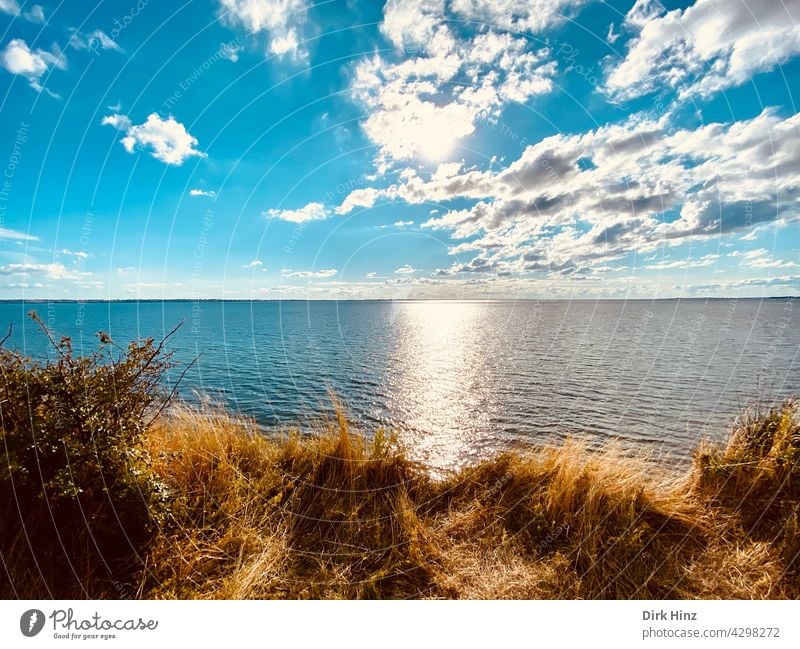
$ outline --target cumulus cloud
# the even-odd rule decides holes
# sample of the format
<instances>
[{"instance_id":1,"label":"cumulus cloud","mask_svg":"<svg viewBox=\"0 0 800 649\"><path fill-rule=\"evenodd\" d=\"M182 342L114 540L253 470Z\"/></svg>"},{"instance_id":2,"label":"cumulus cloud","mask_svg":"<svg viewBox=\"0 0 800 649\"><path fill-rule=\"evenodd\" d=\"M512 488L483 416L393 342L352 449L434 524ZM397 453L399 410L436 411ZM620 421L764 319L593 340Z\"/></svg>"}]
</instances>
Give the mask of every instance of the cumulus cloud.
<instances>
[{"instance_id":1,"label":"cumulus cloud","mask_svg":"<svg viewBox=\"0 0 800 649\"><path fill-rule=\"evenodd\" d=\"M711 123L696 129L672 129L665 118L655 120L635 115L623 123L608 125L583 134L552 136L526 148L518 159L497 171L443 167L426 179L410 168L400 175L400 181L378 191L385 198L415 204L471 200L471 206L433 215L422 226L447 232L459 242L451 247L452 254L475 254L478 268L506 272L543 272L563 275L587 273L596 264L624 257L631 251L650 252L661 247L746 230L771 222L785 222L800 218L800 149L796 146L800 114L784 118L768 108L755 118L731 124ZM679 268L672 261L651 269ZM714 261L708 256L696 264L708 265Z\"/></svg>"},{"instance_id":2,"label":"cumulus cloud","mask_svg":"<svg viewBox=\"0 0 800 649\"><path fill-rule=\"evenodd\" d=\"M493 121L508 102L525 102L531 97L551 91L556 65L548 59L549 49L532 46L530 40L501 31L512 28L513 23L499 18L503 11L498 9L494 27L477 34L465 35L452 30L445 16L445 3L441 0L389 0L385 6L381 31L395 47L397 63L379 54L362 61L355 67L351 96L367 110L367 116L362 126L366 134L379 148L377 160L380 171L386 171L392 162L420 157L430 160L444 160L452 155L459 140L474 133L479 123ZM462 2L460 7L453 6L453 10L470 17L480 6ZM552 13L542 5L536 15Z\"/></svg>"},{"instance_id":3,"label":"cumulus cloud","mask_svg":"<svg viewBox=\"0 0 800 649\"><path fill-rule=\"evenodd\" d=\"M156 113L151 113L144 123L135 126L127 116L115 114L103 118L100 124L109 125L126 133L120 141L128 153L132 153L138 149L146 150L152 157L165 163L179 166L191 156L206 157L206 154L196 149L198 141L195 137L188 133L184 125L177 121L171 116L164 120Z\"/></svg>"},{"instance_id":4,"label":"cumulus cloud","mask_svg":"<svg viewBox=\"0 0 800 649\"><path fill-rule=\"evenodd\" d=\"M329 278L335 276L339 272L335 269L327 269L316 271L293 271L289 269L282 271L282 276L286 278Z\"/></svg>"},{"instance_id":5,"label":"cumulus cloud","mask_svg":"<svg viewBox=\"0 0 800 649\"><path fill-rule=\"evenodd\" d=\"M688 8L665 12L659 3L636 1L625 22L639 31L630 43L626 57L609 71L606 87L610 93L623 98L634 98L664 87L678 87L680 96L700 95L705 96L742 84L758 73L770 70L800 53L800 30L796 27L800 17L800 0L785 0L781 2L747 2L724 0L698 0Z\"/></svg>"},{"instance_id":6,"label":"cumulus cloud","mask_svg":"<svg viewBox=\"0 0 800 649\"><path fill-rule=\"evenodd\" d=\"M246 264L242 265L242 268L247 269L253 269L258 268L263 266L263 263L259 260L254 260Z\"/></svg>"},{"instance_id":7,"label":"cumulus cloud","mask_svg":"<svg viewBox=\"0 0 800 649\"><path fill-rule=\"evenodd\" d=\"M574 14L576 10L591 0L493 0L489 3L485 0L453 0L452 5L453 10L458 16L468 20L485 22L489 25L519 32L540 32L547 28L561 23Z\"/></svg>"},{"instance_id":8,"label":"cumulus cloud","mask_svg":"<svg viewBox=\"0 0 800 649\"><path fill-rule=\"evenodd\" d=\"M43 76L54 68L65 70L67 66L66 57L57 49L51 52L40 49L31 50L25 41L21 39L12 39L0 54L0 65L12 74L21 76L28 80L30 86L38 92L44 90L41 81Z\"/></svg>"},{"instance_id":9,"label":"cumulus cloud","mask_svg":"<svg viewBox=\"0 0 800 649\"><path fill-rule=\"evenodd\" d=\"M324 205L318 202L312 202L301 208L297 209L269 209L263 215L269 218L275 218L295 223L304 223L309 221L323 219L327 217L328 213Z\"/></svg>"},{"instance_id":10,"label":"cumulus cloud","mask_svg":"<svg viewBox=\"0 0 800 649\"><path fill-rule=\"evenodd\" d=\"M193 197L203 197L216 198L216 192L212 190L192 189L189 191L189 195Z\"/></svg>"},{"instance_id":11,"label":"cumulus cloud","mask_svg":"<svg viewBox=\"0 0 800 649\"><path fill-rule=\"evenodd\" d=\"M242 27L250 33L266 33L268 40L268 52L280 56L290 56L297 59L305 58L307 53L302 46L300 34L307 19L307 3L303 0L219 0L219 12L222 20L230 25Z\"/></svg>"},{"instance_id":12,"label":"cumulus cloud","mask_svg":"<svg viewBox=\"0 0 800 649\"><path fill-rule=\"evenodd\" d=\"M358 207L368 208L372 207L381 194L379 191L373 188L355 189L347 196L340 206L335 209L335 214L344 214L349 212Z\"/></svg>"},{"instance_id":13,"label":"cumulus cloud","mask_svg":"<svg viewBox=\"0 0 800 649\"><path fill-rule=\"evenodd\" d=\"M420 270L408 264L405 265L398 268L393 272L396 274L412 274L418 272Z\"/></svg>"}]
</instances>

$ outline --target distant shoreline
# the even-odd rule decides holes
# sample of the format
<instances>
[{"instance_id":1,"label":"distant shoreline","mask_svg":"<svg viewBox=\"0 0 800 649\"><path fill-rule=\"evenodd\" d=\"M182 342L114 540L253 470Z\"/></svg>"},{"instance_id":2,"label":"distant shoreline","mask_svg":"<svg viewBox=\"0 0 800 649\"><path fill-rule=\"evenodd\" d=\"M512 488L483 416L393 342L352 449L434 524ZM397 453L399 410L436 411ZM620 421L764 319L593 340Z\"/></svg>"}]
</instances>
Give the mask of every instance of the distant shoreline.
<instances>
[{"instance_id":1,"label":"distant shoreline","mask_svg":"<svg viewBox=\"0 0 800 649\"><path fill-rule=\"evenodd\" d=\"M433 303L441 302L501 304L527 302L565 303L570 302L674 302L689 301L693 302L726 301L741 301L792 300L800 299L800 295L780 295L778 296L752 297L729 296L725 297L684 297L662 298L510 298L484 299L432 298L406 299L373 298L355 299L339 299L333 298L311 299L290 298L284 299L210 298L154 298L94 299L37 298L29 299L21 298L13 299L1 298L0 304L15 304L19 303L42 304L58 303L75 304L102 303L193 303L197 302L210 303L282 303L286 302L311 303Z\"/></svg>"}]
</instances>

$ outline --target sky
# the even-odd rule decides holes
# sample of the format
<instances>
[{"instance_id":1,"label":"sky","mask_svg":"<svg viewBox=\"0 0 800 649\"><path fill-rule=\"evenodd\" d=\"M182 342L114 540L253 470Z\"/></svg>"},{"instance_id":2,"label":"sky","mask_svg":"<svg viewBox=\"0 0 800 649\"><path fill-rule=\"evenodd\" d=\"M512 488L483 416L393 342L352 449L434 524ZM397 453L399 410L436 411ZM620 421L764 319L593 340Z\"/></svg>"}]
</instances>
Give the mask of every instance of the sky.
<instances>
[{"instance_id":1,"label":"sky","mask_svg":"<svg viewBox=\"0 0 800 649\"><path fill-rule=\"evenodd\" d=\"M595 1L591 0L321 0L199 0L168 3L142 0L90 3L0 1L0 299L424 299L751 297L796 295L800 286L800 121L795 102L800 78L800 0Z\"/></svg>"}]
</instances>

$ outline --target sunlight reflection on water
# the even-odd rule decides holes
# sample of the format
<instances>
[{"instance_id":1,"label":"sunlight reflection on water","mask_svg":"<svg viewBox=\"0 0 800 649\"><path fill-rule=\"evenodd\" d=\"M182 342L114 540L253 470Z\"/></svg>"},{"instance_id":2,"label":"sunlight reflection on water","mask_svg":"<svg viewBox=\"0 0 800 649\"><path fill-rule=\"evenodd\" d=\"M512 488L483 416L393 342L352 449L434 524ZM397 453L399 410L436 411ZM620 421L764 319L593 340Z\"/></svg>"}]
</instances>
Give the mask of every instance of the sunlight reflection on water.
<instances>
[{"instance_id":1,"label":"sunlight reflection on water","mask_svg":"<svg viewBox=\"0 0 800 649\"><path fill-rule=\"evenodd\" d=\"M406 414L406 442L429 463L440 466L457 465L479 454L482 446L480 436L475 434L478 429L488 430L488 412L480 412L480 394L472 388L480 381L485 368L485 339L492 335L491 328L482 325L484 305L477 303L458 303L437 302L394 305L397 312L395 329L399 333L394 338L388 381L389 409ZM419 431L436 431L424 435Z\"/></svg>"}]
</instances>

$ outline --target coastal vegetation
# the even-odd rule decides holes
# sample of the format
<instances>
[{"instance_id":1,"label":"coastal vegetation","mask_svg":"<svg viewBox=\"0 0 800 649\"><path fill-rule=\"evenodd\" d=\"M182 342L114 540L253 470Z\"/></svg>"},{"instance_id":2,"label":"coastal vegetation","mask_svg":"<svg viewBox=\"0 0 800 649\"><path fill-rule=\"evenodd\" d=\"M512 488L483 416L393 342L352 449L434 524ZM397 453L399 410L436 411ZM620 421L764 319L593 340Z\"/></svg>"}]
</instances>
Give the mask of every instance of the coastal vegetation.
<instances>
[{"instance_id":1,"label":"coastal vegetation","mask_svg":"<svg viewBox=\"0 0 800 649\"><path fill-rule=\"evenodd\" d=\"M179 402L163 386L162 375L172 364L165 341L144 340L121 348L103 333L93 355L76 356L68 339L57 339L41 324L54 350L49 361L35 362L0 346L0 409L3 463L0 467L0 597L13 598L800 598L800 424L795 401L741 416L725 443L702 443L683 473L607 450L593 452L570 440L558 448L516 448L440 477L412 458L390 431L354 432L341 406L335 418L314 431L289 430L267 438L253 423L211 407L193 408Z\"/></svg>"}]
</instances>

